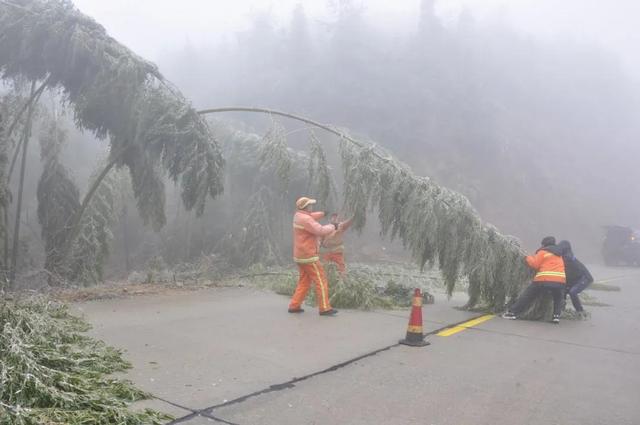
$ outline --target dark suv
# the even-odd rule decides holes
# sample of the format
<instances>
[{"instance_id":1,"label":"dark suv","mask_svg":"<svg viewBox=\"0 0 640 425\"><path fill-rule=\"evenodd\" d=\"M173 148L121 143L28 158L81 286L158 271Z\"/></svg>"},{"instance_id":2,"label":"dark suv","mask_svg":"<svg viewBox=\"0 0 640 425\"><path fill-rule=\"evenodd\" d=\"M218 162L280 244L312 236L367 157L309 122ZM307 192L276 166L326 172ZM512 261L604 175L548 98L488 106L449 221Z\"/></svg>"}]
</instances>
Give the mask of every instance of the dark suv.
<instances>
[{"instance_id":1,"label":"dark suv","mask_svg":"<svg viewBox=\"0 0 640 425\"><path fill-rule=\"evenodd\" d=\"M617 226L605 226L606 234L603 244L603 249L602 251L605 264L609 266L630 265L640 266L640 234L629 227Z\"/></svg>"}]
</instances>

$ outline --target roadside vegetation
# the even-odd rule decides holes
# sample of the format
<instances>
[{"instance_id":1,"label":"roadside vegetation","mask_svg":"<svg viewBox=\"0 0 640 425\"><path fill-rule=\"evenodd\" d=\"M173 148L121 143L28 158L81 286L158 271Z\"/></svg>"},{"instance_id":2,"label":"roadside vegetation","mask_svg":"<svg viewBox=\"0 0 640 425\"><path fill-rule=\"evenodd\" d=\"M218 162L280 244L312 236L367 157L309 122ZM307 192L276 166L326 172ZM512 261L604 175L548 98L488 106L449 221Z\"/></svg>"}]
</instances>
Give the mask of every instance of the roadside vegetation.
<instances>
[{"instance_id":1,"label":"roadside vegetation","mask_svg":"<svg viewBox=\"0 0 640 425\"><path fill-rule=\"evenodd\" d=\"M147 399L150 395L136 388L131 382L116 377L112 374L125 371L132 366L122 358L122 353L85 334L90 328L86 322L71 315L63 304L36 298L12 301L0 300L0 425L96 425L119 424L128 425L165 423L170 417L152 410L133 412L128 407L131 402Z\"/></svg>"}]
</instances>

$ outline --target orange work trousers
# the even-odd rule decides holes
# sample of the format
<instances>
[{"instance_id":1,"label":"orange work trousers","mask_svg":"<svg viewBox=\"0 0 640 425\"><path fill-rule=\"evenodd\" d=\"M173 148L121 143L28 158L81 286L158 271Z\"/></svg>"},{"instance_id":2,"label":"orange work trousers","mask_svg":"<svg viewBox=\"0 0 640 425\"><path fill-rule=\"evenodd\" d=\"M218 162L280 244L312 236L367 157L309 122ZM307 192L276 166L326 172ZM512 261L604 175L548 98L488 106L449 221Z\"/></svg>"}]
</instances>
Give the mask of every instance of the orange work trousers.
<instances>
[{"instance_id":1,"label":"orange work trousers","mask_svg":"<svg viewBox=\"0 0 640 425\"><path fill-rule=\"evenodd\" d=\"M336 264L337 268L340 273L345 273L346 269L345 261L343 252L337 251L339 252L327 252L322 255L322 261L325 263L332 262Z\"/></svg>"},{"instance_id":2,"label":"orange work trousers","mask_svg":"<svg viewBox=\"0 0 640 425\"><path fill-rule=\"evenodd\" d=\"M299 278L297 286L289 305L290 310L300 308L308 292L312 282L315 284L316 296L320 312L328 311L332 309L329 299L329 292L328 283L323 266L319 261L307 264L302 264L298 263L299 273Z\"/></svg>"}]
</instances>

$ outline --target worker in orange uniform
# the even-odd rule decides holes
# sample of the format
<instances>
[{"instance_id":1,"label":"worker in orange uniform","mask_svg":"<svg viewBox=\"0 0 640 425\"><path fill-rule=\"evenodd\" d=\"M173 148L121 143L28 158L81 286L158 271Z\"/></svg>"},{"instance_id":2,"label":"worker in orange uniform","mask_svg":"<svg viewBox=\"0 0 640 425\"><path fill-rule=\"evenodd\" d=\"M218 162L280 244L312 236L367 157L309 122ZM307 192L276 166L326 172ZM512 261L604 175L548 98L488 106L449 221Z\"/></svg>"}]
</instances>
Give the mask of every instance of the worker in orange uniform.
<instances>
[{"instance_id":1,"label":"worker in orange uniform","mask_svg":"<svg viewBox=\"0 0 640 425\"><path fill-rule=\"evenodd\" d=\"M552 322L558 324L560 320L560 316L562 308L566 283L566 278L564 261L562 256L563 252L563 248L556 245L556 241L554 237L549 236L542 240L541 246L534 255L526 257L526 261L529 267L535 270L536 274L533 281L519 297L512 307L504 313L502 317L508 319L516 319L519 314L541 293L545 291L551 291L553 298L553 317Z\"/></svg>"},{"instance_id":2,"label":"worker in orange uniform","mask_svg":"<svg viewBox=\"0 0 640 425\"><path fill-rule=\"evenodd\" d=\"M294 250L294 260L297 264L299 269L299 280L288 309L288 313L300 313L304 311L301 307L310 287L311 281L315 283L319 314L323 316L334 316L338 311L330 306L328 282L323 267L319 260L319 242L320 238L332 236L337 228L333 225L322 225L317 221L324 217L324 212L313 212L313 206L317 201L304 196L296 201L296 211L293 222Z\"/></svg>"},{"instance_id":3,"label":"worker in orange uniform","mask_svg":"<svg viewBox=\"0 0 640 425\"><path fill-rule=\"evenodd\" d=\"M324 263L332 262L336 264L339 272L342 274L346 272L346 267L344 257L344 245L343 238L345 231L352 225L353 218L342 222L339 221L339 217L337 213L333 213L330 218L330 223L335 227L336 231L331 235L323 238L321 244L322 254L321 258Z\"/></svg>"}]
</instances>

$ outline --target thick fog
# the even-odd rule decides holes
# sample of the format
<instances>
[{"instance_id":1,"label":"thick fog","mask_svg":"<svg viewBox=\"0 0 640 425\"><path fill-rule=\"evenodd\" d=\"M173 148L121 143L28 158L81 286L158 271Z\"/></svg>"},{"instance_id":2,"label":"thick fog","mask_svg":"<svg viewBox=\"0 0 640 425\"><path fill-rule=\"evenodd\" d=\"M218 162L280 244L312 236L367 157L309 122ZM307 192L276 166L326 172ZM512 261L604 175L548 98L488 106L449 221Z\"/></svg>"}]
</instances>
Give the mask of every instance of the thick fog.
<instances>
[{"instance_id":1,"label":"thick fog","mask_svg":"<svg viewBox=\"0 0 640 425\"><path fill-rule=\"evenodd\" d=\"M156 60L164 50L182 46L187 41L196 45L210 45L222 39L235 39L236 32L249 30L256 15L267 13L273 18L275 25L286 25L296 5L302 5L309 19L319 22L330 21L332 10L341 0L290 0L188 0L179 2L169 1L140 0L134 3L124 0L103 1L97 0L79 0L74 3L84 12L95 18L117 38L150 60ZM637 18L640 14L640 3L630 0L615 0L607 2L592 0L564 0L560 2L553 0L448 0L435 2L435 12L445 25L455 24L461 12L468 11L483 26L507 25L540 39L553 40L569 39L602 46L615 52L632 73L640 70L640 60L637 54L637 47L640 43L640 33L637 29ZM384 0L350 1L361 7L366 18L380 30L398 34L405 34L414 30L419 20L420 0L400 0L392 4Z\"/></svg>"},{"instance_id":2,"label":"thick fog","mask_svg":"<svg viewBox=\"0 0 640 425\"><path fill-rule=\"evenodd\" d=\"M231 106L265 107L294 113L344 129L356 137L375 142L423 176L467 196L482 218L523 241L526 249L535 249L541 238L550 234L573 241L576 252L588 261L599 261L605 224L640 227L639 171L640 149L640 85L637 77L640 66L634 48L640 36L633 19L640 7L633 2L535 1L369 1L224 1L194 0L179 2L142 0L137 2L77 0L78 8L104 26L111 36L157 66L197 109ZM248 244L246 223L254 219L251 201L263 189L255 178L257 171L256 144L274 124L269 117L233 113L212 115L212 127L227 161L224 195L209 202L201 218L183 209L178 188L167 181L166 224L158 233L137 216L135 195L125 193L109 236L111 252L108 277L143 269L156 258L175 265L213 254L229 257L234 265L247 266L239 243ZM82 194L105 156L108 144L75 129L72 115L47 92L42 101L44 109L59 110L68 132L61 159ZM290 252L290 201L307 190L304 158L299 161L291 184L284 192L272 181L264 224L269 227L275 257L282 265ZM42 170L39 143L31 143L28 155L29 170L25 185L25 230L22 237L29 262L23 269L42 265L45 250L40 233L36 191ZM401 248L380 237L374 210L361 238L351 240L353 258L376 261L393 251L393 255L407 257ZM340 210L341 167L335 138L318 132L335 175L338 200L322 207ZM278 120L289 134L287 143L301 159L309 146L309 130L288 120ZM34 138L41 138L44 119L36 123Z\"/></svg>"},{"instance_id":3,"label":"thick fog","mask_svg":"<svg viewBox=\"0 0 640 425\"><path fill-rule=\"evenodd\" d=\"M634 49L640 33L633 22L639 7L635 2L533 1L405 1L391 4L383 1L331 1L139 2L80 0L76 5L106 26L113 36L159 64L161 71L199 107L234 105L264 106L300 113L350 130L378 142L421 173L467 195L483 217L504 231L521 237L532 247L542 234L553 233L573 239L593 257L597 254L604 224L638 225L639 210L635 182L638 175L638 64ZM264 131L256 122L255 132Z\"/></svg>"}]
</instances>

